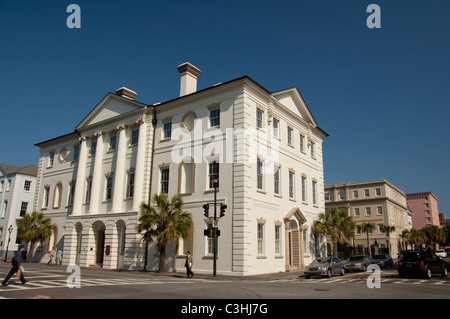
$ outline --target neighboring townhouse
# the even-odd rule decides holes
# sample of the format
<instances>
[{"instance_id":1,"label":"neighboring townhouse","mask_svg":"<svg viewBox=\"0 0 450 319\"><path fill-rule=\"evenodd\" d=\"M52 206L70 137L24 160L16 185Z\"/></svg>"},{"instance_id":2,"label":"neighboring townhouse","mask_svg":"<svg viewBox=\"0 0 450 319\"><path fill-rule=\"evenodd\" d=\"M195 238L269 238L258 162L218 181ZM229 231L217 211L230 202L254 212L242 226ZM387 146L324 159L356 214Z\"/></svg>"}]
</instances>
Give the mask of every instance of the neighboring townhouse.
<instances>
[{"instance_id":1,"label":"neighboring townhouse","mask_svg":"<svg viewBox=\"0 0 450 319\"><path fill-rule=\"evenodd\" d=\"M210 203L210 218L213 214L215 182L217 182L217 203L228 205L224 215L218 223L221 234L218 240L217 271L224 274L248 275L301 269L317 255L325 255L326 247L320 236L313 236L312 224L325 210L322 141L328 135L320 129L296 87L274 92L269 91L247 76L242 77L197 91L197 78L202 72L190 63L184 63L177 67L180 74L180 96L166 102L147 105L135 100L137 93L124 87L113 93L108 93L70 134L37 144L41 149L35 209L45 211L46 217L51 217L57 231L52 245L61 245L64 250L64 262L85 266L98 265L112 269L139 269L143 267L144 246L136 230L140 202L148 202L153 194L167 193L169 197L178 194L182 195L185 210L192 213L191 237L169 246L167 252L167 271L184 270L185 252L190 249L197 272L211 272L213 255L212 239L204 236L204 230L213 224L213 219L204 217L203 204ZM153 244L149 251L149 270L158 269L158 250Z\"/></svg>"},{"instance_id":2,"label":"neighboring townhouse","mask_svg":"<svg viewBox=\"0 0 450 319\"><path fill-rule=\"evenodd\" d=\"M325 198L326 208L337 207L346 210L356 223L355 238L350 244L355 246L361 254L367 246L367 234L362 232L360 225L363 223L371 223L375 225L375 229L369 235L370 246L372 247L372 252L385 252L389 249L391 256L396 257L401 249L402 238L400 236L403 230L409 230L408 215L408 211L405 194L392 184L385 180L376 180L372 181L351 183L344 183L325 186ZM388 235L382 230L382 225L395 227L395 231Z\"/></svg>"},{"instance_id":3,"label":"neighboring townhouse","mask_svg":"<svg viewBox=\"0 0 450 319\"><path fill-rule=\"evenodd\" d=\"M30 165L22 167L18 167L0 163L0 257L5 257L6 250L8 250L8 257L13 256L15 251L20 243L17 239L17 229L16 220L26 214L32 213L33 201L35 192L37 171L38 167L35 165ZM10 241L8 248L8 241Z\"/></svg>"},{"instance_id":4,"label":"neighboring townhouse","mask_svg":"<svg viewBox=\"0 0 450 319\"><path fill-rule=\"evenodd\" d=\"M410 193L406 194L407 201L415 213L412 217L412 229L421 229L429 225L434 225L440 227L440 223L438 205L438 198L432 191L426 192Z\"/></svg>"}]
</instances>

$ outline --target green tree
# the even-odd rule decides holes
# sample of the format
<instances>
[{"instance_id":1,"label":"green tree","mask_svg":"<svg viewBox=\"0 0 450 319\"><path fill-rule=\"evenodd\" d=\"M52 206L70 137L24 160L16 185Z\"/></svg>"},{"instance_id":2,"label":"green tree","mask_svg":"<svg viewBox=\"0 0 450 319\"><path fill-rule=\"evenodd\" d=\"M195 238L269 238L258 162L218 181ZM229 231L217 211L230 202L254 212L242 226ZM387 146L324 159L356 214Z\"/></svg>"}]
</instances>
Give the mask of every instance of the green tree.
<instances>
[{"instance_id":1,"label":"green tree","mask_svg":"<svg viewBox=\"0 0 450 319\"><path fill-rule=\"evenodd\" d=\"M425 235L427 245L433 245L435 249L436 248L436 244L440 244L445 242L445 234L443 230L437 226L435 225L428 225L422 229Z\"/></svg>"},{"instance_id":2,"label":"green tree","mask_svg":"<svg viewBox=\"0 0 450 319\"><path fill-rule=\"evenodd\" d=\"M420 249L421 245L425 243L427 239L425 234L423 230L422 229L418 230L416 229L412 229L408 238L408 240L414 247L414 249Z\"/></svg>"},{"instance_id":3,"label":"green tree","mask_svg":"<svg viewBox=\"0 0 450 319\"><path fill-rule=\"evenodd\" d=\"M36 242L40 242L41 245L45 243L49 239L53 232L50 218L46 218L42 212L33 212L30 214L26 214L19 219L16 220L17 228L17 237L20 241L29 242L31 243L27 258L30 263L32 260Z\"/></svg>"},{"instance_id":4,"label":"green tree","mask_svg":"<svg viewBox=\"0 0 450 319\"><path fill-rule=\"evenodd\" d=\"M353 238L354 234L355 226L352 217L349 216L345 210L340 209L333 207L334 208L327 209L326 212L319 215L319 219L314 222L314 231L322 235L330 237L333 244L333 255L338 257L338 243L343 244L346 238Z\"/></svg>"},{"instance_id":5,"label":"green tree","mask_svg":"<svg viewBox=\"0 0 450 319\"><path fill-rule=\"evenodd\" d=\"M372 253L370 247L370 243L369 234L375 229L375 225L372 223L363 223L360 225L362 233L363 232L366 233L367 237L367 246L368 252L370 257L372 257Z\"/></svg>"},{"instance_id":6,"label":"green tree","mask_svg":"<svg viewBox=\"0 0 450 319\"><path fill-rule=\"evenodd\" d=\"M405 229L406 230L403 230L400 236L402 239L402 248L405 250L407 250L409 237L410 235L410 231Z\"/></svg>"},{"instance_id":7,"label":"green tree","mask_svg":"<svg viewBox=\"0 0 450 319\"><path fill-rule=\"evenodd\" d=\"M174 195L170 201L166 194L155 194L152 199L154 206L150 206L144 203L141 204L140 211L140 215L137 227L137 231L142 233L142 239L145 244L145 256L144 271L148 263L148 249L149 243L156 242L160 254L159 259L159 272L165 272L165 256L166 247L169 242L176 242L181 238L188 238L190 234L192 220L190 213L183 211L183 199L178 195Z\"/></svg>"}]
</instances>

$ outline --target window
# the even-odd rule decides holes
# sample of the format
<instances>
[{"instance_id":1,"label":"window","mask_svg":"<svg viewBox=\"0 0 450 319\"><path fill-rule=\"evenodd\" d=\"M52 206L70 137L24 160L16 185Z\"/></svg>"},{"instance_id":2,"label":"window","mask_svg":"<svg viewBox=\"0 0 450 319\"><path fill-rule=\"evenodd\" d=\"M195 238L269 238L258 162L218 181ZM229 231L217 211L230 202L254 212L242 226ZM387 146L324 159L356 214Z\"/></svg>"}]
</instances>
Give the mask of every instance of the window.
<instances>
[{"instance_id":1,"label":"window","mask_svg":"<svg viewBox=\"0 0 450 319\"><path fill-rule=\"evenodd\" d=\"M62 187L63 189L61 182L58 182L56 185L54 192L53 204L53 208L59 208L61 204L62 196Z\"/></svg>"},{"instance_id":2,"label":"window","mask_svg":"<svg viewBox=\"0 0 450 319\"><path fill-rule=\"evenodd\" d=\"M275 225L275 254L277 255L281 255L282 248L281 247L281 226L277 225Z\"/></svg>"},{"instance_id":3,"label":"window","mask_svg":"<svg viewBox=\"0 0 450 319\"><path fill-rule=\"evenodd\" d=\"M311 142L311 157L315 159L316 157L315 143L313 142Z\"/></svg>"},{"instance_id":4,"label":"window","mask_svg":"<svg viewBox=\"0 0 450 319\"><path fill-rule=\"evenodd\" d=\"M358 208L354 208L354 215L355 217L359 217L360 215L360 209Z\"/></svg>"},{"instance_id":5,"label":"window","mask_svg":"<svg viewBox=\"0 0 450 319\"><path fill-rule=\"evenodd\" d=\"M74 147L74 159L72 160L77 161L79 159L79 155L80 147L79 145L75 146Z\"/></svg>"},{"instance_id":6,"label":"window","mask_svg":"<svg viewBox=\"0 0 450 319\"><path fill-rule=\"evenodd\" d=\"M92 185L92 178L88 178L86 181L86 188L85 199L85 203L89 203L90 201Z\"/></svg>"},{"instance_id":7,"label":"window","mask_svg":"<svg viewBox=\"0 0 450 319\"><path fill-rule=\"evenodd\" d=\"M49 158L48 167L52 167L54 163L54 153L52 152L50 153L49 154Z\"/></svg>"},{"instance_id":8,"label":"window","mask_svg":"<svg viewBox=\"0 0 450 319\"><path fill-rule=\"evenodd\" d=\"M213 256L214 254L214 238L206 236L205 235L206 241L206 248L205 255L208 256ZM206 229L212 227L212 224L207 223L206 225Z\"/></svg>"},{"instance_id":9,"label":"window","mask_svg":"<svg viewBox=\"0 0 450 319\"><path fill-rule=\"evenodd\" d=\"M41 208L46 208L48 207L49 197L50 187L45 185L44 190L43 207Z\"/></svg>"},{"instance_id":10,"label":"window","mask_svg":"<svg viewBox=\"0 0 450 319\"><path fill-rule=\"evenodd\" d=\"M110 136L109 151L112 151L116 149L117 147L117 134Z\"/></svg>"},{"instance_id":11,"label":"window","mask_svg":"<svg viewBox=\"0 0 450 319\"><path fill-rule=\"evenodd\" d=\"M259 255L263 255L264 253L264 224L260 223L258 223L257 226L257 254Z\"/></svg>"},{"instance_id":12,"label":"window","mask_svg":"<svg viewBox=\"0 0 450 319\"><path fill-rule=\"evenodd\" d=\"M214 181L216 181L216 186L218 189L219 185L219 163L215 162L209 163L209 175L208 173L209 179L209 188L212 189L213 189L215 185Z\"/></svg>"},{"instance_id":13,"label":"window","mask_svg":"<svg viewBox=\"0 0 450 319\"><path fill-rule=\"evenodd\" d=\"M259 109L257 109L256 111L256 115L257 123L256 121L257 128L262 128L263 120L263 111Z\"/></svg>"},{"instance_id":14,"label":"window","mask_svg":"<svg viewBox=\"0 0 450 319\"><path fill-rule=\"evenodd\" d=\"M307 188L306 180L306 176L302 176L301 183L302 181L302 202L307 202L307 195L306 191L307 193L306 186Z\"/></svg>"},{"instance_id":15,"label":"window","mask_svg":"<svg viewBox=\"0 0 450 319\"><path fill-rule=\"evenodd\" d=\"M288 141L287 139L288 145L292 145L292 135L293 129L290 127L287 128L287 133Z\"/></svg>"},{"instance_id":16,"label":"window","mask_svg":"<svg viewBox=\"0 0 450 319\"><path fill-rule=\"evenodd\" d=\"M331 201L332 199L332 193L326 193L325 196L325 200L327 201Z\"/></svg>"},{"instance_id":17,"label":"window","mask_svg":"<svg viewBox=\"0 0 450 319\"><path fill-rule=\"evenodd\" d=\"M91 146L89 154L90 156L94 156L96 152L97 141L92 141L91 144Z\"/></svg>"},{"instance_id":18,"label":"window","mask_svg":"<svg viewBox=\"0 0 450 319\"><path fill-rule=\"evenodd\" d=\"M4 185L4 181L1 181L0 184L0 192L3 192Z\"/></svg>"},{"instance_id":19,"label":"window","mask_svg":"<svg viewBox=\"0 0 450 319\"><path fill-rule=\"evenodd\" d=\"M127 185L126 196L128 198L133 198L134 194L134 187L135 173L128 173Z\"/></svg>"},{"instance_id":20,"label":"window","mask_svg":"<svg viewBox=\"0 0 450 319\"><path fill-rule=\"evenodd\" d=\"M345 199L345 195L343 191L339 192L339 198L340 200L344 200Z\"/></svg>"},{"instance_id":21,"label":"window","mask_svg":"<svg viewBox=\"0 0 450 319\"><path fill-rule=\"evenodd\" d=\"M309 242L308 229L305 229L303 232L303 251L304 255L309 255Z\"/></svg>"},{"instance_id":22,"label":"window","mask_svg":"<svg viewBox=\"0 0 450 319\"><path fill-rule=\"evenodd\" d=\"M73 204L74 196L75 186L75 182L70 182L72 183L69 183L68 201L68 206L72 206Z\"/></svg>"},{"instance_id":23,"label":"window","mask_svg":"<svg viewBox=\"0 0 450 319\"><path fill-rule=\"evenodd\" d=\"M163 124L163 138L165 139L169 139L171 138L172 126L172 122L167 122Z\"/></svg>"},{"instance_id":24,"label":"window","mask_svg":"<svg viewBox=\"0 0 450 319\"><path fill-rule=\"evenodd\" d=\"M430 215L430 210L425 210L426 214L426 215Z\"/></svg>"},{"instance_id":25,"label":"window","mask_svg":"<svg viewBox=\"0 0 450 319\"><path fill-rule=\"evenodd\" d=\"M106 176L106 181L105 196L105 200L108 201L112 200L112 196L113 182L113 178L112 176L108 176L107 178Z\"/></svg>"},{"instance_id":26,"label":"window","mask_svg":"<svg viewBox=\"0 0 450 319\"><path fill-rule=\"evenodd\" d=\"M369 189L365 189L364 191L364 195L365 197L369 197L370 196Z\"/></svg>"},{"instance_id":27,"label":"window","mask_svg":"<svg viewBox=\"0 0 450 319\"><path fill-rule=\"evenodd\" d=\"M190 194L194 192L194 185L195 181L193 179L195 175L194 174L194 164L192 163L186 162L182 162L180 165L180 169L179 174L180 173L179 177L181 180L179 183L179 188L180 186L179 193L182 194Z\"/></svg>"},{"instance_id":28,"label":"window","mask_svg":"<svg viewBox=\"0 0 450 319\"><path fill-rule=\"evenodd\" d=\"M301 134L300 135L300 151L305 152L305 136Z\"/></svg>"},{"instance_id":29,"label":"window","mask_svg":"<svg viewBox=\"0 0 450 319\"><path fill-rule=\"evenodd\" d=\"M379 234L384 234L385 233L383 227L384 225L383 224L379 224L378 226L378 230Z\"/></svg>"},{"instance_id":30,"label":"window","mask_svg":"<svg viewBox=\"0 0 450 319\"><path fill-rule=\"evenodd\" d=\"M7 180L6 191L10 191L12 180L10 179Z\"/></svg>"},{"instance_id":31,"label":"window","mask_svg":"<svg viewBox=\"0 0 450 319\"><path fill-rule=\"evenodd\" d=\"M317 205L318 204L317 195L317 183L316 181L312 181L312 185L313 199L313 205Z\"/></svg>"},{"instance_id":32,"label":"window","mask_svg":"<svg viewBox=\"0 0 450 319\"><path fill-rule=\"evenodd\" d=\"M275 119L273 121L273 135L275 138L279 138L279 121Z\"/></svg>"},{"instance_id":33,"label":"window","mask_svg":"<svg viewBox=\"0 0 450 319\"><path fill-rule=\"evenodd\" d=\"M295 173L291 171L289 171L289 198L294 199L295 191Z\"/></svg>"},{"instance_id":34,"label":"window","mask_svg":"<svg viewBox=\"0 0 450 319\"><path fill-rule=\"evenodd\" d=\"M30 191L31 185L31 181L27 180L26 180L24 184L24 190L26 191Z\"/></svg>"},{"instance_id":35,"label":"window","mask_svg":"<svg viewBox=\"0 0 450 319\"><path fill-rule=\"evenodd\" d=\"M20 217L24 216L27 212L27 208L28 204L27 202L22 202L21 205L20 213Z\"/></svg>"},{"instance_id":36,"label":"window","mask_svg":"<svg viewBox=\"0 0 450 319\"><path fill-rule=\"evenodd\" d=\"M210 127L219 127L220 125L220 108L215 108L217 109L210 110Z\"/></svg>"},{"instance_id":37,"label":"window","mask_svg":"<svg viewBox=\"0 0 450 319\"><path fill-rule=\"evenodd\" d=\"M161 188L160 192L163 194L168 194L169 186L169 167L163 167L165 168L161 168L160 173L161 171Z\"/></svg>"},{"instance_id":38,"label":"window","mask_svg":"<svg viewBox=\"0 0 450 319\"><path fill-rule=\"evenodd\" d=\"M379 216L383 214L383 211L382 206L377 206L377 215Z\"/></svg>"},{"instance_id":39,"label":"window","mask_svg":"<svg viewBox=\"0 0 450 319\"><path fill-rule=\"evenodd\" d=\"M6 200L4 200L4 203L1 215L1 218L5 218L8 204L8 201Z\"/></svg>"},{"instance_id":40,"label":"window","mask_svg":"<svg viewBox=\"0 0 450 319\"><path fill-rule=\"evenodd\" d=\"M353 190L353 198L358 198L359 196L358 190Z\"/></svg>"},{"instance_id":41,"label":"window","mask_svg":"<svg viewBox=\"0 0 450 319\"><path fill-rule=\"evenodd\" d=\"M257 187L259 190L263 190L264 188L264 183L263 166L263 161L259 159L257 159Z\"/></svg>"},{"instance_id":42,"label":"window","mask_svg":"<svg viewBox=\"0 0 450 319\"><path fill-rule=\"evenodd\" d=\"M357 226L356 229L356 235L361 235L361 226Z\"/></svg>"},{"instance_id":43,"label":"window","mask_svg":"<svg viewBox=\"0 0 450 319\"><path fill-rule=\"evenodd\" d=\"M381 188L376 188L376 196L381 196Z\"/></svg>"},{"instance_id":44,"label":"window","mask_svg":"<svg viewBox=\"0 0 450 319\"><path fill-rule=\"evenodd\" d=\"M137 145L138 141L139 133L139 129L134 129L136 130L132 130L131 137L131 141L130 145Z\"/></svg>"},{"instance_id":45,"label":"window","mask_svg":"<svg viewBox=\"0 0 450 319\"><path fill-rule=\"evenodd\" d=\"M365 208L366 216L371 216L371 208L370 207L367 207Z\"/></svg>"},{"instance_id":46,"label":"window","mask_svg":"<svg viewBox=\"0 0 450 319\"><path fill-rule=\"evenodd\" d=\"M276 165L274 167L274 193L279 195L280 193L280 167Z\"/></svg>"}]
</instances>

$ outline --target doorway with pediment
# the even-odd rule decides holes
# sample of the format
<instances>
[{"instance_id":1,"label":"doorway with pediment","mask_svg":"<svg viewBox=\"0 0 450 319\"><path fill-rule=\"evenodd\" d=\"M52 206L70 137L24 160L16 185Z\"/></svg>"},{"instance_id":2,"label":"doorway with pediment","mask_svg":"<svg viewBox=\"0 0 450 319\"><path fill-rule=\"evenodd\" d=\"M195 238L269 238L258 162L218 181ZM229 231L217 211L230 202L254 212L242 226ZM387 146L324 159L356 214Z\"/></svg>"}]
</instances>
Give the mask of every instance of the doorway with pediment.
<instances>
[{"instance_id":1,"label":"doorway with pediment","mask_svg":"<svg viewBox=\"0 0 450 319\"><path fill-rule=\"evenodd\" d=\"M286 245L285 246L285 269L287 272L291 271L300 270L304 268L303 247L303 231L307 226L305 225L306 219L298 207L293 208L284 216L285 240Z\"/></svg>"}]
</instances>

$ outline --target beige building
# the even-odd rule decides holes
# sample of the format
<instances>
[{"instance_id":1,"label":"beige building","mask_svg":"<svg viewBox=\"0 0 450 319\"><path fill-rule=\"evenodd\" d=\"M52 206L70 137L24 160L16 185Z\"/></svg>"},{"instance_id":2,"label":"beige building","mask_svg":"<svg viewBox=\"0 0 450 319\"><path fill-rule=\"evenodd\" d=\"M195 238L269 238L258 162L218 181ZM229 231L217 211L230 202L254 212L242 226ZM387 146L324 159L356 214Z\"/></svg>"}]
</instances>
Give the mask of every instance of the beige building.
<instances>
[{"instance_id":1,"label":"beige building","mask_svg":"<svg viewBox=\"0 0 450 319\"><path fill-rule=\"evenodd\" d=\"M374 253L385 253L389 247L391 257L395 258L401 249L401 234L403 230L408 229L408 218L406 200L405 194L392 184L385 180L377 180L373 181L352 183L343 183L325 186L325 202L326 208L336 207L345 209L353 219L357 226L355 233L355 237L354 244L358 252L363 252L367 245L367 234L361 231L360 225L364 223L371 223L375 225L375 228L369 236L370 244ZM383 225L390 226L395 226L395 231L387 235L382 228Z\"/></svg>"}]
</instances>

